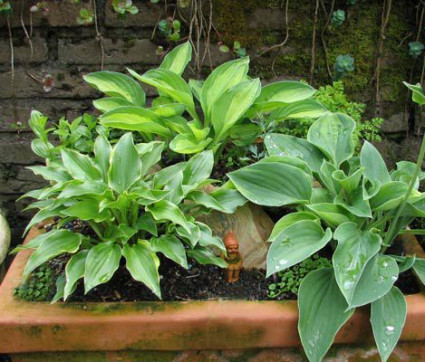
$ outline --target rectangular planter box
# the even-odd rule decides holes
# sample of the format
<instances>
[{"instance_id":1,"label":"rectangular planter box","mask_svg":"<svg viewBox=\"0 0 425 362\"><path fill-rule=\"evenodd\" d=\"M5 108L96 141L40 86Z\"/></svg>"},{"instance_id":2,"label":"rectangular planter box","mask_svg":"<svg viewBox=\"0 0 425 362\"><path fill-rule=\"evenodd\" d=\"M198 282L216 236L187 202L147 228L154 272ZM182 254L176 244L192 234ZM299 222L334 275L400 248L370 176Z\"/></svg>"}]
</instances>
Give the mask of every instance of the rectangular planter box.
<instances>
[{"instance_id":1,"label":"rectangular planter box","mask_svg":"<svg viewBox=\"0 0 425 362\"><path fill-rule=\"evenodd\" d=\"M284 347L300 345L297 329L298 312L296 301L219 301L91 303L55 303L25 302L14 298L13 291L20 283L23 269L31 251L23 251L17 255L0 289L0 353L11 353L53 351L99 351L133 349L138 350L238 349L271 347ZM408 312L406 324L401 339L406 341L425 340L425 293L407 296ZM358 343L372 340L372 334L370 329L368 308L359 308L337 335L335 343ZM424 256L423 251L417 243L410 252ZM34 227L27 236L27 241L36 236L40 232Z\"/></svg>"}]
</instances>

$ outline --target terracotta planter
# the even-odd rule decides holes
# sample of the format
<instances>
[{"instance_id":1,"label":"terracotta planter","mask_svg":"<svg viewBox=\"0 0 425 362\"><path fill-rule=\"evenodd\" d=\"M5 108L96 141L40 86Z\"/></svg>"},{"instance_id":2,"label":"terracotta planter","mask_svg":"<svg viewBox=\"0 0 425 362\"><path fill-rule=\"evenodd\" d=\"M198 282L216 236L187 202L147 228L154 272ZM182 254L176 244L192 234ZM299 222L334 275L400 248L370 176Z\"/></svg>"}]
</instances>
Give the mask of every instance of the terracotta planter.
<instances>
[{"instance_id":1,"label":"terracotta planter","mask_svg":"<svg viewBox=\"0 0 425 362\"><path fill-rule=\"evenodd\" d=\"M20 283L22 272L30 252L26 251L17 255L0 289L0 352L11 353L42 351L58 351L121 350L125 349L146 350L233 349L298 346L300 343L297 331L298 312L296 302L260 301L151 302L126 303L60 303L56 304L18 301L13 296L13 291ZM407 319L401 340L425 340L425 294L406 296L408 307ZM372 340L367 308L360 308L337 335L336 343L357 343ZM410 250L421 256L425 255L417 243ZM27 241L35 236L39 231L33 228L27 237Z\"/></svg>"}]
</instances>

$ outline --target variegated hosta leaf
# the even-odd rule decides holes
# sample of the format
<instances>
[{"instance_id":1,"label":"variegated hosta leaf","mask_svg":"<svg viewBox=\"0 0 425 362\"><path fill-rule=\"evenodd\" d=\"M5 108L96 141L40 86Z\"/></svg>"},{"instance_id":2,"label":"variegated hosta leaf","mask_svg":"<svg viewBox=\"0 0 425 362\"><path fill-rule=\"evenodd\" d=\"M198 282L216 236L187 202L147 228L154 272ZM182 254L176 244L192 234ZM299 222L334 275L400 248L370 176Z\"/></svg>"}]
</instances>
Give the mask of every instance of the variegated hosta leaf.
<instances>
[{"instance_id":1,"label":"variegated hosta leaf","mask_svg":"<svg viewBox=\"0 0 425 362\"><path fill-rule=\"evenodd\" d=\"M161 63L160 68L167 69L179 75L181 75L190 61L192 57L192 47L189 41L179 45L172 50L168 53L166 55Z\"/></svg>"},{"instance_id":2,"label":"variegated hosta leaf","mask_svg":"<svg viewBox=\"0 0 425 362\"><path fill-rule=\"evenodd\" d=\"M204 247L198 246L196 248L192 249L188 249L187 252L188 256L195 259L198 262L203 265L211 264L214 265L218 266L222 268L226 268L227 267L227 263L221 258L216 256L210 249Z\"/></svg>"},{"instance_id":3,"label":"variegated hosta leaf","mask_svg":"<svg viewBox=\"0 0 425 362\"><path fill-rule=\"evenodd\" d=\"M85 264L88 252L88 250L83 250L78 253L72 256L68 262L65 269L66 280L66 284L64 288L64 293L63 298L65 302L69 296L75 291L77 284L78 280L84 277L85 273Z\"/></svg>"},{"instance_id":4,"label":"variegated hosta leaf","mask_svg":"<svg viewBox=\"0 0 425 362\"><path fill-rule=\"evenodd\" d=\"M182 243L176 236L172 235L163 235L158 238L153 238L149 241L154 252L160 252L168 258L172 260L186 269L188 268L188 266L185 249Z\"/></svg>"}]
</instances>

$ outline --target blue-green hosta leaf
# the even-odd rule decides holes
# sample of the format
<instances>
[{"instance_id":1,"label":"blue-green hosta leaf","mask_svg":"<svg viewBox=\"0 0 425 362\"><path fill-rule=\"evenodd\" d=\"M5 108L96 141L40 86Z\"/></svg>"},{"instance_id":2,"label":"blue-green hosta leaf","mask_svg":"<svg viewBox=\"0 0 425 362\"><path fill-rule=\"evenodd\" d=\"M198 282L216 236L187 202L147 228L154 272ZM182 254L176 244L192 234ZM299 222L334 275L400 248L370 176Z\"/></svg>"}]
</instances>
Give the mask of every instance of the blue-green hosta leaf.
<instances>
[{"instance_id":1,"label":"blue-green hosta leaf","mask_svg":"<svg viewBox=\"0 0 425 362\"><path fill-rule=\"evenodd\" d=\"M99 169L95 167L94 163L92 161L89 156L81 154L73 150L67 149L62 149L61 154L64 167L73 178L79 180L83 181L92 180L101 180L101 175Z\"/></svg>"},{"instance_id":2,"label":"blue-green hosta leaf","mask_svg":"<svg viewBox=\"0 0 425 362\"><path fill-rule=\"evenodd\" d=\"M310 200L311 204L322 203L333 203L334 201L334 197L327 189L320 187L315 187L313 186L311 199Z\"/></svg>"},{"instance_id":3,"label":"blue-green hosta leaf","mask_svg":"<svg viewBox=\"0 0 425 362\"><path fill-rule=\"evenodd\" d=\"M358 228L354 222L348 222L338 226L333 235L334 239L339 241L332 258L332 263L334 268L335 278L339 287L347 302L350 305L352 301L354 292L368 261L379 252L382 240L380 236L370 231L364 231Z\"/></svg>"},{"instance_id":4,"label":"blue-green hosta leaf","mask_svg":"<svg viewBox=\"0 0 425 362\"><path fill-rule=\"evenodd\" d=\"M345 190L345 192L350 193L357 189L360 183L364 170L362 167L350 175L348 176L341 170L336 170L336 171L332 173L332 177L341 187L341 188Z\"/></svg>"},{"instance_id":5,"label":"blue-green hosta leaf","mask_svg":"<svg viewBox=\"0 0 425 362\"><path fill-rule=\"evenodd\" d=\"M279 234L275 236L274 240L270 247L267 257L267 277L277 272L288 268L302 261L324 247L332 239L332 231L328 228L325 232L317 222L312 220L301 220L296 222L282 230Z\"/></svg>"},{"instance_id":6,"label":"blue-green hosta leaf","mask_svg":"<svg viewBox=\"0 0 425 362\"><path fill-rule=\"evenodd\" d=\"M227 62L217 67L207 78L202 87L200 95L200 102L205 115L206 125L210 124L211 113L215 103L220 97L223 94L229 89L245 80L249 69L249 58L247 57L242 58Z\"/></svg>"},{"instance_id":7,"label":"blue-green hosta leaf","mask_svg":"<svg viewBox=\"0 0 425 362\"><path fill-rule=\"evenodd\" d=\"M318 179L321 185L322 185L333 195L337 195L340 193L341 187L340 183L335 180L332 175L337 171L337 168L331 163L325 160L324 160L322 164L318 173Z\"/></svg>"},{"instance_id":8,"label":"blue-green hosta leaf","mask_svg":"<svg viewBox=\"0 0 425 362\"><path fill-rule=\"evenodd\" d=\"M149 70L141 76L132 70L128 69L131 75L137 79L158 89L158 91L172 98L177 102L185 105L189 113L194 119L198 119L196 112L191 90L189 86L180 75L177 74L170 70L162 68L158 68Z\"/></svg>"},{"instance_id":9,"label":"blue-green hosta leaf","mask_svg":"<svg viewBox=\"0 0 425 362\"><path fill-rule=\"evenodd\" d=\"M391 173L391 179L394 181L401 181L407 183L405 184L409 184L414 174L416 168L416 164L412 162L405 161L401 161L396 164L397 165L397 169ZM421 171L420 171L419 175L415 181L414 188L416 191L419 187L419 182L425 178L425 172Z\"/></svg>"},{"instance_id":10,"label":"blue-green hosta leaf","mask_svg":"<svg viewBox=\"0 0 425 362\"><path fill-rule=\"evenodd\" d=\"M218 266L222 268L226 268L227 267L227 263L221 258L216 256L210 249L205 247L197 246L197 248L193 249L188 249L187 251L187 255L192 258L194 259L201 264L204 265L210 264Z\"/></svg>"},{"instance_id":11,"label":"blue-green hosta leaf","mask_svg":"<svg viewBox=\"0 0 425 362\"><path fill-rule=\"evenodd\" d=\"M309 166L313 172L318 173L325 157L321 151L304 139L282 134L268 134L265 138L265 145L270 156L285 156L285 155L299 158L305 161Z\"/></svg>"},{"instance_id":12,"label":"blue-green hosta leaf","mask_svg":"<svg viewBox=\"0 0 425 362\"><path fill-rule=\"evenodd\" d=\"M212 235L212 230L205 224L200 222L196 222L196 224L200 230L201 234L199 241L199 245L205 247L215 247L221 252L225 254L227 253L226 249L221 238Z\"/></svg>"},{"instance_id":13,"label":"blue-green hosta leaf","mask_svg":"<svg viewBox=\"0 0 425 362\"><path fill-rule=\"evenodd\" d=\"M307 209L318 216L327 223L330 227L336 227L341 224L351 221L355 220L355 217L349 213L346 209L339 205L331 203L322 203L320 204L304 205Z\"/></svg>"},{"instance_id":14,"label":"blue-green hosta leaf","mask_svg":"<svg viewBox=\"0 0 425 362\"><path fill-rule=\"evenodd\" d=\"M207 138L199 142L192 133L183 133L178 135L171 141L169 145L170 149L177 153L188 154L198 153L202 151L210 144L212 140L211 138Z\"/></svg>"},{"instance_id":15,"label":"blue-green hosta leaf","mask_svg":"<svg viewBox=\"0 0 425 362\"><path fill-rule=\"evenodd\" d=\"M168 190L169 194L165 197L165 199L177 205L181 203L185 197L186 195L185 190L184 190L182 185L183 181L183 172L181 171L178 173L171 179L168 182L164 187L164 190Z\"/></svg>"},{"instance_id":16,"label":"blue-green hosta leaf","mask_svg":"<svg viewBox=\"0 0 425 362\"><path fill-rule=\"evenodd\" d=\"M310 362L320 362L323 358L331 346L336 335L340 328L346 323L353 313L353 310L347 311L347 304L345 298L341 293L335 280L332 268L323 268L310 272L301 282L298 294L298 305L299 313L298 330L304 350Z\"/></svg>"},{"instance_id":17,"label":"blue-green hosta leaf","mask_svg":"<svg viewBox=\"0 0 425 362\"><path fill-rule=\"evenodd\" d=\"M425 259L420 258L416 258L415 262L413 265L413 269L414 271L421 281L424 286L425 284Z\"/></svg>"},{"instance_id":18,"label":"blue-green hosta leaf","mask_svg":"<svg viewBox=\"0 0 425 362\"><path fill-rule=\"evenodd\" d=\"M168 53L166 55L161 63L160 68L167 69L179 75L181 75L190 61L192 56L192 45L188 41L176 47Z\"/></svg>"},{"instance_id":19,"label":"blue-green hosta leaf","mask_svg":"<svg viewBox=\"0 0 425 362\"><path fill-rule=\"evenodd\" d=\"M37 248L31 255L25 267L23 274L23 279L27 278L29 274L41 265L59 255L67 253L75 253L78 249L84 237L82 234L71 232L67 230L59 230L49 235L49 237L45 237Z\"/></svg>"},{"instance_id":20,"label":"blue-green hosta leaf","mask_svg":"<svg viewBox=\"0 0 425 362\"><path fill-rule=\"evenodd\" d=\"M311 178L311 181L313 181L313 176L311 170L306 162L300 159L300 158L289 156L270 156L263 158L256 163L280 163L293 166L302 170L307 174L307 176Z\"/></svg>"},{"instance_id":21,"label":"blue-green hosta leaf","mask_svg":"<svg viewBox=\"0 0 425 362\"><path fill-rule=\"evenodd\" d=\"M121 248L115 243L110 241L108 242L102 242L91 248L86 258L85 267L85 274L84 278L85 294L98 285L108 282L112 277L118 268L122 254Z\"/></svg>"},{"instance_id":22,"label":"blue-green hosta leaf","mask_svg":"<svg viewBox=\"0 0 425 362\"><path fill-rule=\"evenodd\" d=\"M147 174L151 167L158 163L161 159L162 152L164 148L164 142L155 141L148 143L140 143L135 146L140 157L142 162L142 176L145 176Z\"/></svg>"},{"instance_id":23,"label":"blue-green hosta leaf","mask_svg":"<svg viewBox=\"0 0 425 362\"><path fill-rule=\"evenodd\" d=\"M31 167L26 167L29 169L36 175L38 175L42 176L45 180L52 181L62 182L71 180L71 177L66 171L59 169L51 167L39 166L33 166Z\"/></svg>"},{"instance_id":24,"label":"blue-green hosta leaf","mask_svg":"<svg viewBox=\"0 0 425 362\"><path fill-rule=\"evenodd\" d=\"M190 228L189 223L186 218L182 211L174 204L166 200L162 200L152 205L148 205L146 209L150 212L155 220L160 221L170 221L175 224L180 225L190 233Z\"/></svg>"},{"instance_id":25,"label":"blue-green hosta leaf","mask_svg":"<svg viewBox=\"0 0 425 362\"><path fill-rule=\"evenodd\" d=\"M64 293L63 298L65 302L68 297L72 294L76 287L78 280L84 277L85 271L85 264L88 252L88 250L83 250L78 253L73 255L68 262L65 269L66 281L64 288Z\"/></svg>"},{"instance_id":26,"label":"blue-green hosta leaf","mask_svg":"<svg viewBox=\"0 0 425 362\"><path fill-rule=\"evenodd\" d=\"M87 199L75 202L73 205L61 211L61 215L78 218L79 219L89 221L102 222L112 218L110 214L107 210L100 211L99 205L99 201L91 199Z\"/></svg>"},{"instance_id":27,"label":"blue-green hosta leaf","mask_svg":"<svg viewBox=\"0 0 425 362\"><path fill-rule=\"evenodd\" d=\"M183 184L188 185L196 185L203 181L209 177L212 171L214 163L214 158L212 150L208 150L203 152L192 157L186 164L186 166L183 172Z\"/></svg>"},{"instance_id":28,"label":"blue-green hosta leaf","mask_svg":"<svg viewBox=\"0 0 425 362\"><path fill-rule=\"evenodd\" d=\"M171 131L166 127L162 118L157 114L151 110L135 106L128 106L124 107L120 107L107 112L99 117L100 124L104 126L132 131L136 131L150 135L152 134L164 137L171 137L172 135Z\"/></svg>"},{"instance_id":29,"label":"blue-green hosta leaf","mask_svg":"<svg viewBox=\"0 0 425 362\"><path fill-rule=\"evenodd\" d=\"M107 191L107 186L104 182L100 181L84 181L86 182L71 183L66 186L58 196L58 198L73 198L85 195L98 196L102 195Z\"/></svg>"},{"instance_id":30,"label":"blue-green hosta leaf","mask_svg":"<svg viewBox=\"0 0 425 362\"><path fill-rule=\"evenodd\" d=\"M124 98L116 97L108 97L99 99L93 101L93 106L98 110L103 113L110 111L119 107L132 106L133 104Z\"/></svg>"},{"instance_id":31,"label":"blue-green hosta leaf","mask_svg":"<svg viewBox=\"0 0 425 362\"><path fill-rule=\"evenodd\" d=\"M341 196L337 196L334 201L336 203L344 208L354 215L360 217L364 217L371 218L372 216L371 208L369 204L368 200L364 200L363 195L363 191L362 187L358 187L358 188L350 193L348 193L346 197L349 200L343 200Z\"/></svg>"},{"instance_id":32,"label":"blue-green hosta leaf","mask_svg":"<svg viewBox=\"0 0 425 362\"><path fill-rule=\"evenodd\" d=\"M125 244L122 253L126 260L126 267L134 279L143 283L150 289L161 299L160 280L158 269L160 262L155 252L152 251L148 242L140 240L135 245Z\"/></svg>"},{"instance_id":33,"label":"blue-green hosta leaf","mask_svg":"<svg viewBox=\"0 0 425 362\"><path fill-rule=\"evenodd\" d=\"M352 136L356 125L352 118L346 115L339 113L333 114L326 114L314 122L310 127L307 136L307 140L321 150L332 162L338 168L341 163L352 156L355 148Z\"/></svg>"},{"instance_id":34,"label":"blue-green hosta leaf","mask_svg":"<svg viewBox=\"0 0 425 362\"><path fill-rule=\"evenodd\" d=\"M290 226L299 221L306 220L318 220L318 216L314 214L307 212L293 212L295 213L291 213L284 216L275 224L271 233L268 240L269 242L273 242L280 233L285 229Z\"/></svg>"},{"instance_id":35,"label":"blue-green hosta leaf","mask_svg":"<svg viewBox=\"0 0 425 362\"><path fill-rule=\"evenodd\" d=\"M150 239L150 243L153 251L156 252L160 252L168 258L172 260L186 269L188 269L188 266L185 249L182 243L178 238L173 235L163 235L158 238L154 238Z\"/></svg>"},{"instance_id":36,"label":"blue-green hosta leaf","mask_svg":"<svg viewBox=\"0 0 425 362\"><path fill-rule=\"evenodd\" d=\"M408 186L404 182L396 181L391 181L381 186L381 187L376 195L370 199L370 205L373 210L378 211L387 211L395 209L399 205L403 199L407 191Z\"/></svg>"},{"instance_id":37,"label":"blue-green hosta leaf","mask_svg":"<svg viewBox=\"0 0 425 362\"><path fill-rule=\"evenodd\" d=\"M259 79L255 79L240 83L227 90L215 101L211 110L211 124L213 125L215 133L214 139L216 143L223 141L228 136L228 132L245 113L258 96L261 90L261 84Z\"/></svg>"},{"instance_id":38,"label":"blue-green hosta leaf","mask_svg":"<svg viewBox=\"0 0 425 362\"><path fill-rule=\"evenodd\" d=\"M391 178L386 165L382 157L376 148L369 142L365 141L361 150L360 156L361 164L364 169L364 173L365 177L371 181L377 180L383 185L391 181Z\"/></svg>"},{"instance_id":39,"label":"blue-green hosta leaf","mask_svg":"<svg viewBox=\"0 0 425 362\"><path fill-rule=\"evenodd\" d=\"M258 163L243 168L228 174L228 176L239 192L250 201L263 206L282 206L297 203L307 203L311 196L311 178L302 170L293 166L280 163Z\"/></svg>"},{"instance_id":40,"label":"blue-green hosta leaf","mask_svg":"<svg viewBox=\"0 0 425 362\"><path fill-rule=\"evenodd\" d=\"M397 287L392 287L392 289L384 296L371 304L371 322L374 338L380 354L382 361L386 362L391 354L399 339L405 323L407 311L407 307L405 299L401 291Z\"/></svg>"},{"instance_id":41,"label":"blue-green hosta leaf","mask_svg":"<svg viewBox=\"0 0 425 362\"><path fill-rule=\"evenodd\" d=\"M391 256L398 264L399 269L399 273L402 273L412 268L415 263L416 259L416 257L415 255L411 256L401 256L391 255Z\"/></svg>"},{"instance_id":42,"label":"blue-green hosta leaf","mask_svg":"<svg viewBox=\"0 0 425 362\"><path fill-rule=\"evenodd\" d=\"M108 178L108 172L110 164L110 155L112 151L112 147L106 137L100 134L96 139L94 145L94 149L93 149L95 157L94 159L97 166L101 171L103 177L103 181L107 184Z\"/></svg>"},{"instance_id":43,"label":"blue-green hosta leaf","mask_svg":"<svg viewBox=\"0 0 425 362\"><path fill-rule=\"evenodd\" d=\"M120 194L127 190L141 177L142 163L133 142L133 137L131 133L127 133L123 136L122 136L111 152L111 156L109 172L109 186L118 193Z\"/></svg>"},{"instance_id":44,"label":"blue-green hosta leaf","mask_svg":"<svg viewBox=\"0 0 425 362\"><path fill-rule=\"evenodd\" d=\"M247 202L246 198L242 196L240 192L234 189L229 189L219 188L209 194L218 202L224 213L229 213L231 214L235 212L238 207L243 206Z\"/></svg>"},{"instance_id":45,"label":"blue-green hosta leaf","mask_svg":"<svg viewBox=\"0 0 425 362\"><path fill-rule=\"evenodd\" d=\"M289 104L286 104L281 106L272 112L271 119L277 122L281 122L289 119L310 118L314 119L320 117L329 112L322 104L314 100L310 99L304 100Z\"/></svg>"},{"instance_id":46,"label":"blue-green hosta leaf","mask_svg":"<svg viewBox=\"0 0 425 362\"><path fill-rule=\"evenodd\" d=\"M154 188L157 189L161 189L166 185L168 184L171 179L184 170L186 166L186 162L180 162L176 164L162 169L160 171L156 172L153 179L154 183Z\"/></svg>"},{"instance_id":47,"label":"blue-green hosta leaf","mask_svg":"<svg viewBox=\"0 0 425 362\"><path fill-rule=\"evenodd\" d=\"M356 287L349 307L353 308L366 305L382 297L387 293L388 293L397 279L399 274L399 269L395 260L391 257L387 255L377 254L368 262Z\"/></svg>"},{"instance_id":48,"label":"blue-green hosta leaf","mask_svg":"<svg viewBox=\"0 0 425 362\"><path fill-rule=\"evenodd\" d=\"M124 74L116 72L106 71L100 71L88 74L83 77L85 81L95 88L109 96L122 98L134 105L141 106L145 105L146 96L141 86L132 78Z\"/></svg>"},{"instance_id":49,"label":"blue-green hosta leaf","mask_svg":"<svg viewBox=\"0 0 425 362\"><path fill-rule=\"evenodd\" d=\"M381 183L378 180L370 181L365 178L364 177L362 181L363 195L363 199L365 200L369 200L376 195L379 191L381 187Z\"/></svg>"}]
</instances>

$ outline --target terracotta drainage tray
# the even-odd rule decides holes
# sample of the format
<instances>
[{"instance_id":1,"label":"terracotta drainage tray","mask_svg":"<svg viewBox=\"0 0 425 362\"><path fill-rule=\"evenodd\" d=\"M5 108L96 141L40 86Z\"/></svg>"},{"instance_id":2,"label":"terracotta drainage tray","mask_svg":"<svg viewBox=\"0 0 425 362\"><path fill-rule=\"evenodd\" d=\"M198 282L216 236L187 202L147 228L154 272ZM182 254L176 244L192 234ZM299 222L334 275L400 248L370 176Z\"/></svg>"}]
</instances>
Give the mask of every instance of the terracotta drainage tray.
<instances>
[{"instance_id":1,"label":"terracotta drainage tray","mask_svg":"<svg viewBox=\"0 0 425 362\"><path fill-rule=\"evenodd\" d=\"M57 351L121 350L125 349L144 350L231 349L298 346L300 343L297 331L298 310L295 301L218 301L157 302L85 303L66 303L28 302L17 300L13 295L14 289L20 284L22 272L31 251L24 251L19 253L13 262L0 289L0 352L7 353ZM401 340L425 340L425 294L407 295L408 311L407 319ZM336 343L358 343L372 340L369 322L368 308L360 308L336 336ZM27 241L36 236L39 231L33 228L27 237ZM416 254L423 253L421 249L415 249Z\"/></svg>"}]
</instances>

